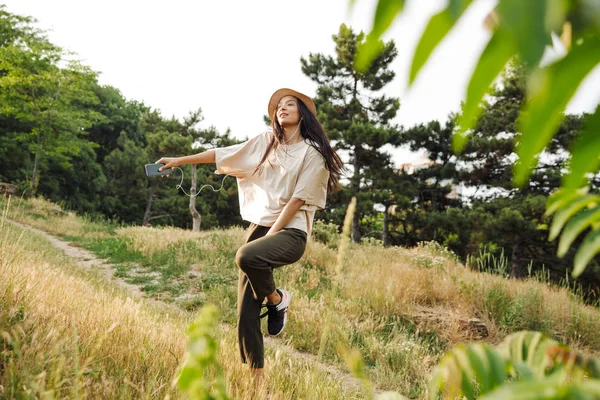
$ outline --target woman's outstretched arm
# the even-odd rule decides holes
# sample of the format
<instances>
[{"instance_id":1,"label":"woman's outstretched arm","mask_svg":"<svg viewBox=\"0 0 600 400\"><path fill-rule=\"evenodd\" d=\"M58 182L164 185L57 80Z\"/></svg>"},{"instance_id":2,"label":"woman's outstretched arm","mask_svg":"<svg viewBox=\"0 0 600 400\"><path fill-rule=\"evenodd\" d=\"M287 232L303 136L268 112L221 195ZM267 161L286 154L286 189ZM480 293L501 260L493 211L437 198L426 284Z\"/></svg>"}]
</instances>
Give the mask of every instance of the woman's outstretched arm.
<instances>
[{"instance_id":1,"label":"woman's outstretched arm","mask_svg":"<svg viewBox=\"0 0 600 400\"><path fill-rule=\"evenodd\" d=\"M164 157L156 161L156 163L161 163L166 164L160 168L159 167L159 171L166 169L175 167L186 164L203 164L214 163L216 159L215 156L215 149L211 149L206 151L199 153L191 155L179 157Z\"/></svg>"}]
</instances>

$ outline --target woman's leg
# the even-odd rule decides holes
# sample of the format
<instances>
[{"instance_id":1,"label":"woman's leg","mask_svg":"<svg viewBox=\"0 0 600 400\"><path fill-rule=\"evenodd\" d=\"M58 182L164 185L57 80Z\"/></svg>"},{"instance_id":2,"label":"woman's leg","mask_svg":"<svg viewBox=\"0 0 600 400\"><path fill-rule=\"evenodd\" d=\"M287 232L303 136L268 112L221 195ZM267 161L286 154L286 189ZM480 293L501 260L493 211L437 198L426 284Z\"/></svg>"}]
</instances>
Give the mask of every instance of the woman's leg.
<instances>
[{"instance_id":1,"label":"woman's leg","mask_svg":"<svg viewBox=\"0 0 600 400\"><path fill-rule=\"evenodd\" d=\"M241 358L243 362L248 363L254 369L261 369L264 365L264 350L262 334L260 330L260 311L264 298L273 294L276 288L274 283L272 270L277 267L290 264L299 260L304 252L306 245L306 233L293 229L285 229L273 235L264 236L269 228L251 225L246 243L238 251L236 255L236 261L240 270L238 290L238 334ZM260 370L254 372L260 375Z\"/></svg>"},{"instance_id":2,"label":"woman's leg","mask_svg":"<svg viewBox=\"0 0 600 400\"><path fill-rule=\"evenodd\" d=\"M302 256L306 247L306 233L296 229L284 229L272 235L264 236L247 243L238 249L236 256L236 262L238 266L247 276L255 298L262 301L265 297L270 295L274 292L276 288L273 277L273 269L282 266L291 264L299 260Z\"/></svg>"},{"instance_id":3,"label":"woman's leg","mask_svg":"<svg viewBox=\"0 0 600 400\"><path fill-rule=\"evenodd\" d=\"M260 327L260 313L262 305L262 299L255 299L249 280L246 274L240 268L238 283L238 302L237 306L238 324L238 341L241 359L243 363L248 363L253 368L263 368L264 358L256 356L264 353L263 339ZM246 244L262 237L268 232L269 228L260 226L255 224L250 224L246 238Z\"/></svg>"}]
</instances>

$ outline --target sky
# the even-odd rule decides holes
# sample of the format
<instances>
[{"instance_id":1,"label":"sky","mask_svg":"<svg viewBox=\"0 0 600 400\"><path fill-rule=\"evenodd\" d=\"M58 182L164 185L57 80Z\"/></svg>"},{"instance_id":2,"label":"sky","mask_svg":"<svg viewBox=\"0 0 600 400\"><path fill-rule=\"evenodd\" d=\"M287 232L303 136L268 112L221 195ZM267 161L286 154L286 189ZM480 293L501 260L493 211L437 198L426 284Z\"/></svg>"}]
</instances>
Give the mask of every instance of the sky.
<instances>
[{"instance_id":1,"label":"sky","mask_svg":"<svg viewBox=\"0 0 600 400\"><path fill-rule=\"evenodd\" d=\"M75 53L75 57L99 74L99 83L117 87L126 99L140 101L169 117L184 118L190 111L201 108L204 120L199 127L215 126L221 133L230 128L233 136L241 139L255 136L266 129L263 119L271 93L282 87L289 87L313 97L318 86L301 72L300 58L316 53L334 56L335 46L332 38L343 22L358 32L370 32L377 0L356 0L352 9L349 0L306 0L288 1L266 0L173 0L167 1L145 0L0 0L11 13L30 16L38 20L36 25L46 32L51 42ZM393 122L406 127L434 120L445 121L448 114L459 110L470 74L489 37L481 21L496 4L496 0L479 0L470 7L455 28L432 55L413 85L409 88L407 79L413 51L428 19L446 4L444 0L408 0L404 11L384 36L384 40L394 40L399 54L391 66L397 76L382 92L400 98L401 108ZM568 113L591 112L600 101L600 68L596 68L586 79L566 109ZM396 165L421 161L423 156L408 150L388 148Z\"/></svg>"}]
</instances>

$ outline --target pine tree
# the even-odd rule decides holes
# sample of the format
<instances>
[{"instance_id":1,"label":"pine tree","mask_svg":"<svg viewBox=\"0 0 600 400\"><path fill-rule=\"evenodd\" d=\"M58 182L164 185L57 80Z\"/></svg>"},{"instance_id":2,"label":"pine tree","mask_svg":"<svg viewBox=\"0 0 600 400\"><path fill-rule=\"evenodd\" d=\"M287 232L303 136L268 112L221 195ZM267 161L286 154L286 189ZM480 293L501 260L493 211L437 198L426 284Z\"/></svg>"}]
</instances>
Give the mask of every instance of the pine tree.
<instances>
[{"instance_id":1,"label":"pine tree","mask_svg":"<svg viewBox=\"0 0 600 400\"><path fill-rule=\"evenodd\" d=\"M319 118L340 153L348 156L351 173L347 189L350 196L356 196L358 201L352 225L352 239L358 243L361 238L360 221L366 215L374 213L374 200L371 192L365 190L365 177L368 173L372 176L377 175L377 171L387 166L382 147L387 144L398 146L399 128L390 121L395 117L400 105L399 100L379 93L385 86L393 80L395 73L389 68L397 53L394 42L381 43L383 51L366 72L362 73L355 69L354 61L359 47L365 42L364 33L355 34L351 28L342 23L337 35L332 35L335 46L335 57L310 53L308 59L301 58L302 72L318 85L315 102L319 111Z\"/></svg>"},{"instance_id":2,"label":"pine tree","mask_svg":"<svg viewBox=\"0 0 600 400\"><path fill-rule=\"evenodd\" d=\"M473 200L474 207L482 206L491 217L487 223L483 237L503 248L511 263L510 276L521 277L527 275L527 266L531 260L537 268L542 265L556 271L557 276L562 277L570 257L560 260L556 257L556 243L547 242L547 225L549 221L544 215L546 198L560 186L561 175L568 162L567 151L576 133L582 126L582 118L578 116L567 116L540 159L527 184L521 188L514 187L512 179L514 164L519 162L514 150L521 134L518 129L518 123L526 96L527 68L523 65L513 61L503 73L500 81L482 105L483 110L464 150L459 156L460 170L457 178L468 186L478 188Z\"/></svg>"}]
</instances>

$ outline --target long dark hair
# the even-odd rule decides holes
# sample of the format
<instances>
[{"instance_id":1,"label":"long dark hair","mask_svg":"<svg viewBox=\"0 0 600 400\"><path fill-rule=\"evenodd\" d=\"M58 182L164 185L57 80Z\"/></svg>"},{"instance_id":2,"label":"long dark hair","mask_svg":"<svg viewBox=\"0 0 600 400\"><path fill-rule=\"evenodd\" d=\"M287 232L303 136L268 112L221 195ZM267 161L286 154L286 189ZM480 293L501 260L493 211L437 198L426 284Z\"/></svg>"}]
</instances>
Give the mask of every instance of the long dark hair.
<instances>
[{"instance_id":1,"label":"long dark hair","mask_svg":"<svg viewBox=\"0 0 600 400\"><path fill-rule=\"evenodd\" d=\"M345 170L343 162L334 149L330 146L330 139L321 124L314 115L300 99L296 98L301 119L300 124L300 135L323 156L325 160L325 165L330 173L328 184L328 192L332 193L340 188L339 179ZM273 135L261 160L255 170L255 173L262 169L270 153L275 152L284 140L284 130L277 120L277 110L275 110L274 115L270 117L272 121Z\"/></svg>"}]
</instances>

